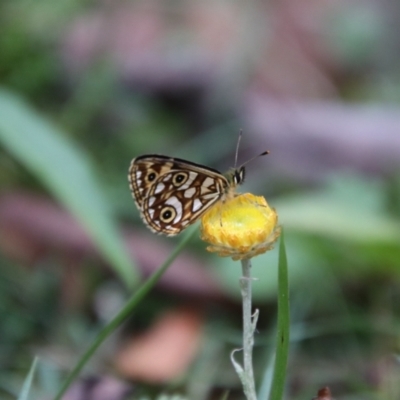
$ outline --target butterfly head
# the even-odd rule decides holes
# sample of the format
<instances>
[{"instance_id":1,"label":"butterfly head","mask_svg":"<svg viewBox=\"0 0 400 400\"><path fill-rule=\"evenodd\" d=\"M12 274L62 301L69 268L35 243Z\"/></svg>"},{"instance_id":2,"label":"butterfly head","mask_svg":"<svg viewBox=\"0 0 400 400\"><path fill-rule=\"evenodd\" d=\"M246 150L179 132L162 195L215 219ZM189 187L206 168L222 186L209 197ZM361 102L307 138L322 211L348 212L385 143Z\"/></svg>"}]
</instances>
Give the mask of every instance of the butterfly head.
<instances>
[{"instance_id":1,"label":"butterfly head","mask_svg":"<svg viewBox=\"0 0 400 400\"><path fill-rule=\"evenodd\" d=\"M243 164L239 167L235 167L232 172L230 178L230 182L233 187L240 185L244 182L245 178L245 165L246 165L250 162L259 157L262 156L269 154L269 151L265 151L250 159ZM236 157L235 164L236 166L237 158L237 154Z\"/></svg>"},{"instance_id":2,"label":"butterfly head","mask_svg":"<svg viewBox=\"0 0 400 400\"><path fill-rule=\"evenodd\" d=\"M241 185L244 181L245 179L245 168L246 167L242 166L241 167L234 169L231 176L231 183L235 186Z\"/></svg>"}]
</instances>

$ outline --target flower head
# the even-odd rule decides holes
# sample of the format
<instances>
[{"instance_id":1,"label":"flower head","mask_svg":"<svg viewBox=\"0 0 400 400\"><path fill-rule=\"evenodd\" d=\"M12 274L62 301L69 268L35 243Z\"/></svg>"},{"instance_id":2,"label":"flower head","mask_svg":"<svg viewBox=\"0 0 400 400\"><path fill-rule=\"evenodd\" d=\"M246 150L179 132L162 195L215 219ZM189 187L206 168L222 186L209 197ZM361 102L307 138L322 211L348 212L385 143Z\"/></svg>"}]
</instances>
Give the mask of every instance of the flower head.
<instances>
[{"instance_id":1,"label":"flower head","mask_svg":"<svg viewBox=\"0 0 400 400\"><path fill-rule=\"evenodd\" d=\"M274 209L270 208L264 197L254 195L249 193L245 193L225 200L218 203L203 215L201 222L201 239L210 244L206 249L211 252L217 252L219 256L229 256L236 260L252 257L270 250L280 234L280 228L277 224L278 217Z\"/></svg>"}]
</instances>

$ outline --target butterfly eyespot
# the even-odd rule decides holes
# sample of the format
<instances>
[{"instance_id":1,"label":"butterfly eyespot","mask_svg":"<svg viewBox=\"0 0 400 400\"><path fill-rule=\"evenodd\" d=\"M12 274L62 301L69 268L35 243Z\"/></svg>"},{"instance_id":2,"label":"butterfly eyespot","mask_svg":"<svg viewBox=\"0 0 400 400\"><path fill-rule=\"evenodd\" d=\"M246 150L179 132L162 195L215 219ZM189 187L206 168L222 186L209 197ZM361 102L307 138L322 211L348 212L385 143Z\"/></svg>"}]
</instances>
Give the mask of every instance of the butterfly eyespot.
<instances>
[{"instance_id":1,"label":"butterfly eyespot","mask_svg":"<svg viewBox=\"0 0 400 400\"><path fill-rule=\"evenodd\" d=\"M188 174L187 173L179 172L173 176L173 180L172 181L174 185L174 186L178 187L182 185L186 182L188 178Z\"/></svg>"},{"instance_id":2,"label":"butterfly eyespot","mask_svg":"<svg viewBox=\"0 0 400 400\"><path fill-rule=\"evenodd\" d=\"M176 211L173 207L169 206L163 208L160 213L160 218L162 222L167 223L171 222L175 217L176 215Z\"/></svg>"},{"instance_id":3,"label":"butterfly eyespot","mask_svg":"<svg viewBox=\"0 0 400 400\"><path fill-rule=\"evenodd\" d=\"M146 178L148 182L153 182L156 178L157 176L155 172L149 172L151 173L147 174Z\"/></svg>"}]
</instances>

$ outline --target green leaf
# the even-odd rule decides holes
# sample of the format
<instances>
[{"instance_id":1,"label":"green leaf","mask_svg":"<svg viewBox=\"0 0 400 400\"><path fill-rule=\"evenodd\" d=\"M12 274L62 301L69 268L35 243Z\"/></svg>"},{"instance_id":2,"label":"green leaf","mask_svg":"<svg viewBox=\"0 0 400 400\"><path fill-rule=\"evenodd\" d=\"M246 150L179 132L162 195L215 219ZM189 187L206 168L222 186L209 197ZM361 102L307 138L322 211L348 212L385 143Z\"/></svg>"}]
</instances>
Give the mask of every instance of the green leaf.
<instances>
[{"instance_id":1,"label":"green leaf","mask_svg":"<svg viewBox=\"0 0 400 400\"><path fill-rule=\"evenodd\" d=\"M275 360L272 387L270 397L271 400L281 400L283 397L286 379L286 373L289 350L290 315L289 308L289 294L288 271L287 260L284 239L283 230L280 238L279 259L278 286L278 313L277 334Z\"/></svg>"},{"instance_id":2,"label":"green leaf","mask_svg":"<svg viewBox=\"0 0 400 400\"><path fill-rule=\"evenodd\" d=\"M110 209L107 205L104 194L98 183L88 156L54 126L44 118L39 116L27 103L12 93L0 89L0 140L3 146L41 181L48 189L80 222L104 256L128 286L132 287L136 279L136 275L129 257L124 248Z\"/></svg>"},{"instance_id":3,"label":"green leaf","mask_svg":"<svg viewBox=\"0 0 400 400\"><path fill-rule=\"evenodd\" d=\"M33 379L37 364L38 360L36 356L32 364L29 372L25 380L20 393L18 397L18 400L28 400L29 396L29 394Z\"/></svg>"}]
</instances>

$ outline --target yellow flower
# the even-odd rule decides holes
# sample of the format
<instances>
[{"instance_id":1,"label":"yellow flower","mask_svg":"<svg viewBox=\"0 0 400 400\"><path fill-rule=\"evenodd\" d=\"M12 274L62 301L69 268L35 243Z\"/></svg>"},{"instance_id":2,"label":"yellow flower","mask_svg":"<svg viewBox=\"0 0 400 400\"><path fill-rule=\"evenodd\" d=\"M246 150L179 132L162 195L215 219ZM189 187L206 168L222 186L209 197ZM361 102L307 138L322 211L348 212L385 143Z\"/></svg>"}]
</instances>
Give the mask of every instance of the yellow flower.
<instances>
[{"instance_id":1,"label":"yellow flower","mask_svg":"<svg viewBox=\"0 0 400 400\"><path fill-rule=\"evenodd\" d=\"M252 257L270 250L280 234L280 228L277 224L278 217L274 209L270 208L264 197L256 196L249 193L245 193L218 203L203 215L201 222L201 239L210 244L206 249L211 252L217 252L219 256L229 256L236 260Z\"/></svg>"}]
</instances>

